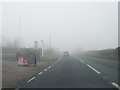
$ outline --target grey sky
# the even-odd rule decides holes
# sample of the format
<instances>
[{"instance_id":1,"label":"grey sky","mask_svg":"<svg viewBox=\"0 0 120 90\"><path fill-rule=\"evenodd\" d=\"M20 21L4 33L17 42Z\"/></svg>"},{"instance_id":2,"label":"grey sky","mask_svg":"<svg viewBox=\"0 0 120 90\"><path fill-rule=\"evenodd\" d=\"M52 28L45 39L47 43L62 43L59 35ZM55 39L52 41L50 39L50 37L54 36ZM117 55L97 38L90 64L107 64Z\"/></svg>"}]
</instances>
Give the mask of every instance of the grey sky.
<instances>
[{"instance_id":1,"label":"grey sky","mask_svg":"<svg viewBox=\"0 0 120 90\"><path fill-rule=\"evenodd\" d=\"M114 48L118 46L118 18L117 3L101 2L96 3L94 2L90 2L82 3L84 2L61 3L54 3L50 2L52 3L4 3L3 6L3 36L7 36L9 39L13 39L17 37L18 35L19 16L21 16L21 27L20 36L24 43L23 46L33 47L34 41L37 40L40 42L40 40L44 40L45 44L49 45L48 44L49 38L49 33L51 36L51 46L55 48L58 48L63 51L65 50L72 51L77 49L88 50L95 49L99 49Z\"/></svg>"}]
</instances>

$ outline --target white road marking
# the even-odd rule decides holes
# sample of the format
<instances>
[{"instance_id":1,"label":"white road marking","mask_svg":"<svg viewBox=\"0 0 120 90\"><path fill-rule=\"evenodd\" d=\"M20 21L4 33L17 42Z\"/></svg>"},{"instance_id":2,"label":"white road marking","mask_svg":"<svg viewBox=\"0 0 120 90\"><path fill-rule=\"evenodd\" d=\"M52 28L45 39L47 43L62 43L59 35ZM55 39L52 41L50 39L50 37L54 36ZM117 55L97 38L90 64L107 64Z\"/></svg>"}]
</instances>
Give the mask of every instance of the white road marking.
<instances>
[{"instance_id":1,"label":"white road marking","mask_svg":"<svg viewBox=\"0 0 120 90\"><path fill-rule=\"evenodd\" d=\"M30 82L34 79L36 78L34 77L29 80L26 82ZM47 67L50 68L54 65L57 63L52 64L51 66ZM40 73L37 74L40 75L44 72L40 72ZM61 57L60 57L58 61L56 62L60 62L59 61ZM43 70L46 71L47 71L47 69ZM17 89L16 88L16 90L17 90Z\"/></svg>"},{"instance_id":2,"label":"white road marking","mask_svg":"<svg viewBox=\"0 0 120 90\"><path fill-rule=\"evenodd\" d=\"M44 72L41 72L37 75L40 75Z\"/></svg>"},{"instance_id":3,"label":"white road marking","mask_svg":"<svg viewBox=\"0 0 120 90\"><path fill-rule=\"evenodd\" d=\"M51 68L51 66L47 67L50 68Z\"/></svg>"},{"instance_id":4,"label":"white road marking","mask_svg":"<svg viewBox=\"0 0 120 90\"><path fill-rule=\"evenodd\" d=\"M46 71L47 71L47 69L43 70Z\"/></svg>"},{"instance_id":5,"label":"white road marking","mask_svg":"<svg viewBox=\"0 0 120 90\"><path fill-rule=\"evenodd\" d=\"M59 58L59 62L60 60L62 56L60 56Z\"/></svg>"},{"instance_id":6,"label":"white road marking","mask_svg":"<svg viewBox=\"0 0 120 90\"><path fill-rule=\"evenodd\" d=\"M86 65L97 73L100 74L100 72L88 64Z\"/></svg>"},{"instance_id":7,"label":"white road marking","mask_svg":"<svg viewBox=\"0 0 120 90\"><path fill-rule=\"evenodd\" d=\"M120 86L114 82L110 83L117 88L120 89Z\"/></svg>"},{"instance_id":8,"label":"white road marking","mask_svg":"<svg viewBox=\"0 0 120 90\"><path fill-rule=\"evenodd\" d=\"M59 62L61 58L61 55L59 58L52 66Z\"/></svg>"},{"instance_id":9,"label":"white road marking","mask_svg":"<svg viewBox=\"0 0 120 90\"><path fill-rule=\"evenodd\" d=\"M36 78L34 77L29 80L26 82L30 82L34 79Z\"/></svg>"},{"instance_id":10,"label":"white road marking","mask_svg":"<svg viewBox=\"0 0 120 90\"><path fill-rule=\"evenodd\" d=\"M82 60L79 60L84 63L86 63Z\"/></svg>"}]
</instances>

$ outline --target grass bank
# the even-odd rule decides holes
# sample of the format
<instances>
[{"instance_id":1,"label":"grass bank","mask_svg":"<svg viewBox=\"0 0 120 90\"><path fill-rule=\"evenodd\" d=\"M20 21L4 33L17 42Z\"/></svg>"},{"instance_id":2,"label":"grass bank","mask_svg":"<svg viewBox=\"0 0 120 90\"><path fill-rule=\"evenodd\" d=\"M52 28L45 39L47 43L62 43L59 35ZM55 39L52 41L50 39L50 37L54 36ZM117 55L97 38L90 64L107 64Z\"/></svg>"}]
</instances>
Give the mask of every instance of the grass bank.
<instances>
[{"instance_id":1,"label":"grass bank","mask_svg":"<svg viewBox=\"0 0 120 90\"><path fill-rule=\"evenodd\" d=\"M120 63L120 57L114 56L108 56L96 55L83 55L86 56L94 57L101 58L111 60L115 61L119 61Z\"/></svg>"}]
</instances>

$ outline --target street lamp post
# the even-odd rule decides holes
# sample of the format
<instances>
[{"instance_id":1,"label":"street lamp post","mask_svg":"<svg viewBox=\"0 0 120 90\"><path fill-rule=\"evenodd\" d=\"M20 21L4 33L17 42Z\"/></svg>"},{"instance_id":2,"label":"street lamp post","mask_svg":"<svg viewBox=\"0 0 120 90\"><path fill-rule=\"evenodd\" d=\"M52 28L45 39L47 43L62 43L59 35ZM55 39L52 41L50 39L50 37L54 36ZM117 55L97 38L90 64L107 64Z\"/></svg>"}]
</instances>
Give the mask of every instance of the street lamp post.
<instances>
[{"instance_id":1,"label":"street lamp post","mask_svg":"<svg viewBox=\"0 0 120 90\"><path fill-rule=\"evenodd\" d=\"M21 56L20 51L20 47L21 45L20 40L21 42L20 37L21 24L21 17L19 17L19 27L18 36L18 40L17 53L17 57Z\"/></svg>"}]
</instances>

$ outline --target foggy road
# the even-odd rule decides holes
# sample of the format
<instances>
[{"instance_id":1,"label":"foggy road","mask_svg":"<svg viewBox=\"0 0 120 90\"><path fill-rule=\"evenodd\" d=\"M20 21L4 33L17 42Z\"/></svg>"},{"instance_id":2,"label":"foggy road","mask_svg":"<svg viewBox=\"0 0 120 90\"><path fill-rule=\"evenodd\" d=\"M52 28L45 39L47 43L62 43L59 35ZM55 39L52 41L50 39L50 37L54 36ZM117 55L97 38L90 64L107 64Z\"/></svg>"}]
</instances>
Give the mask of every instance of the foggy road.
<instances>
[{"instance_id":1,"label":"foggy road","mask_svg":"<svg viewBox=\"0 0 120 90\"><path fill-rule=\"evenodd\" d=\"M38 73L39 74L33 77L29 80L26 82L22 83L22 85L18 85L18 88L118 88L117 83L119 83L115 80L117 80L117 72L116 67L117 63L113 63L113 64L109 61L107 61L104 63L108 62L109 65L105 67L103 63L103 67L101 64L97 63L97 60L93 63L91 59L88 60L88 57L84 58L86 57L77 58L77 59L71 56L62 56L56 63L51 66L50 66L42 72ZM100 62L99 60L98 62ZM115 64L115 68L114 66ZM101 69L100 67L101 65Z\"/></svg>"},{"instance_id":2,"label":"foggy road","mask_svg":"<svg viewBox=\"0 0 120 90\"><path fill-rule=\"evenodd\" d=\"M1 36L2 43L0 43L2 55L2 62L0 63L2 67L1 71L2 77L2 87L9 88L17 88L17 90L20 88L116 88L120 88L120 84L118 80L118 64L120 64L115 61L120 60L120 43L118 39L118 20L119 22L118 14L119 8L118 1L113 0L109 1L110 0L105 0L98 2L90 0L83 1L79 0L70 0L64 2L60 0L53 2L52 0L44 2L36 0L27 0L27 2L16 2L11 2L13 0L9 0L10 2L5 2L1 3L0 8L2 12L0 16L1 16L2 35ZM70 52L70 56L65 56L65 53L69 55ZM111 60L102 59L104 58L110 59ZM100 58L94 58L96 57L102 57Z\"/></svg>"},{"instance_id":3,"label":"foggy road","mask_svg":"<svg viewBox=\"0 0 120 90\"><path fill-rule=\"evenodd\" d=\"M92 58L94 57L80 57L81 61L85 61L84 62L91 65L98 70L99 70L102 77L110 81L110 82L114 82L118 83L118 69L119 71L118 66L120 66L120 61L119 63L116 61L112 61L104 59L98 58L94 58L96 57Z\"/></svg>"}]
</instances>

